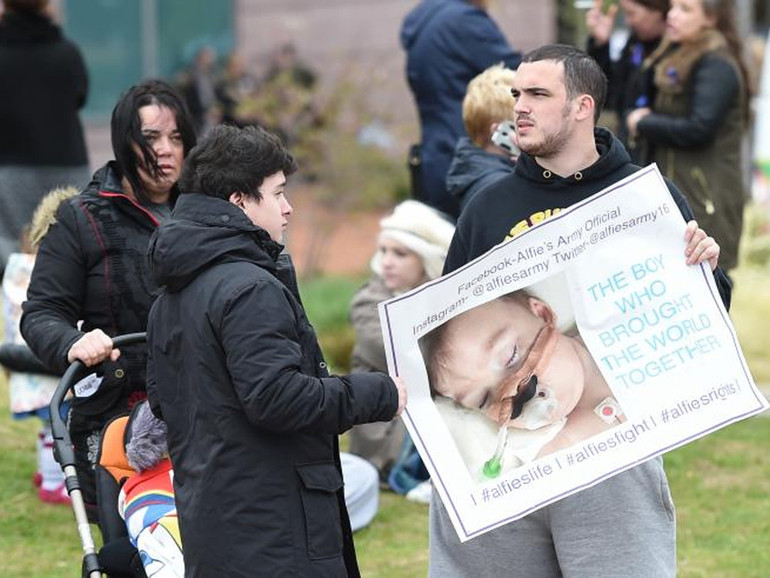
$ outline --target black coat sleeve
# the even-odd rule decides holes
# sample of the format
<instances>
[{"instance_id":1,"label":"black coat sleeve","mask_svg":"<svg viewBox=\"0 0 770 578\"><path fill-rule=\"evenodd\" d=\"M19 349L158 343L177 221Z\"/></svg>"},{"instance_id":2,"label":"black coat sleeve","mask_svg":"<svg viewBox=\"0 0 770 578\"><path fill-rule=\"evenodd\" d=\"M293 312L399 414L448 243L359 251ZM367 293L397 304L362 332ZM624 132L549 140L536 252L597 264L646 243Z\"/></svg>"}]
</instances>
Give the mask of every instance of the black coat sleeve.
<instances>
[{"instance_id":1,"label":"black coat sleeve","mask_svg":"<svg viewBox=\"0 0 770 578\"><path fill-rule=\"evenodd\" d=\"M729 311L731 303L731 299L732 283L721 268L717 267L713 272L716 285L725 308ZM670 193L685 221L688 222L695 218L692 210L684 196L673 183L672 181L665 179L667 185Z\"/></svg>"},{"instance_id":2,"label":"black coat sleeve","mask_svg":"<svg viewBox=\"0 0 770 578\"><path fill-rule=\"evenodd\" d=\"M86 104L88 95L89 81L87 69L82 54L77 46L73 42L66 41L69 51L71 64L70 68L71 76L71 81L75 89L76 105L79 110Z\"/></svg>"},{"instance_id":3,"label":"black coat sleeve","mask_svg":"<svg viewBox=\"0 0 770 578\"><path fill-rule=\"evenodd\" d=\"M37 255L26 299L22 306L23 311L20 324L21 334L32 351L47 367L56 372L63 373L68 366L67 355L71 345L84 334L77 329L77 323L82 317L82 305L85 299L86 269L85 257L75 212L77 210L72 203L66 202L58 209L56 220L43 239Z\"/></svg>"},{"instance_id":4,"label":"black coat sleeve","mask_svg":"<svg viewBox=\"0 0 770 578\"><path fill-rule=\"evenodd\" d=\"M249 420L259 427L275 432L303 432L339 434L356 424L389 420L394 417L398 404L398 394L395 385L387 375L380 373L353 374L347 376L315 377L301 372L303 353L297 328L299 322L285 291L274 283L261 282L245 287L232 297L223 314L220 331L221 343L226 355L228 371L236 394Z\"/></svg>"},{"instance_id":5,"label":"black coat sleeve","mask_svg":"<svg viewBox=\"0 0 770 578\"><path fill-rule=\"evenodd\" d=\"M717 55L709 54L700 61L693 72L693 82L690 109L686 116L672 116L654 112L643 118L637 125L639 135L653 144L659 144L681 148L695 148L705 146L713 140L728 111L733 107L740 88L738 73L732 64Z\"/></svg>"}]
</instances>

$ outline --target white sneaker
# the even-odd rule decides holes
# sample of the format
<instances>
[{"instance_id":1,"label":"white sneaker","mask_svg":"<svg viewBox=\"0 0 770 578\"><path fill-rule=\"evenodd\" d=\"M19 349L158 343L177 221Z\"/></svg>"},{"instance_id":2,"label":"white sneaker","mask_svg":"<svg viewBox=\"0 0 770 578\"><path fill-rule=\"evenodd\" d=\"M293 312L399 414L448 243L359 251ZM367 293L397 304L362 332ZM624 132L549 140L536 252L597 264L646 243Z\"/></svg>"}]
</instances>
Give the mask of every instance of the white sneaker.
<instances>
[{"instance_id":1,"label":"white sneaker","mask_svg":"<svg viewBox=\"0 0 770 578\"><path fill-rule=\"evenodd\" d=\"M406 500L424 504L429 504L431 499L432 487L430 480L427 480L422 482L410 490L406 495Z\"/></svg>"}]
</instances>

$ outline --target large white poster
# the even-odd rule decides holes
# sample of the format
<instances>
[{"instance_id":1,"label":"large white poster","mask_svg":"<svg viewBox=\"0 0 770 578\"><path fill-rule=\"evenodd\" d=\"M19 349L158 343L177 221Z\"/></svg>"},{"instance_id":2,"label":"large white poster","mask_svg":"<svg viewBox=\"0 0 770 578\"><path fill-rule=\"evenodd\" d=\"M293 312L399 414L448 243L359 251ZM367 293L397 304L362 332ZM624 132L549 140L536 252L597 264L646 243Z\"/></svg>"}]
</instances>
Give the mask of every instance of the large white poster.
<instances>
[{"instance_id":1,"label":"large white poster","mask_svg":"<svg viewBox=\"0 0 770 578\"><path fill-rule=\"evenodd\" d=\"M390 371L406 380L410 399L403 418L462 541L467 540L724 426L764 410L768 404L756 388L707 264L687 267L684 255L684 222L656 167L651 166L534 227L449 275L379 305Z\"/></svg>"}]
</instances>

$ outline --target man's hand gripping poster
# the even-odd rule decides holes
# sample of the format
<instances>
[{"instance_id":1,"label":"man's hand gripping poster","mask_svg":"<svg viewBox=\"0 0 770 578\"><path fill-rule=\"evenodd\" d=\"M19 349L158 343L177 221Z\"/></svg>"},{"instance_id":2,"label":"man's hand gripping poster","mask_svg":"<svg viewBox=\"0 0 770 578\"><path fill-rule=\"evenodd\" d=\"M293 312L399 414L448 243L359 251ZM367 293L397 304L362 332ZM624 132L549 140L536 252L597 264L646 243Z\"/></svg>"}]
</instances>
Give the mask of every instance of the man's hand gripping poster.
<instances>
[{"instance_id":1,"label":"man's hand gripping poster","mask_svg":"<svg viewBox=\"0 0 770 578\"><path fill-rule=\"evenodd\" d=\"M685 265L684 222L656 167L652 165L496 247L463 268L379 305L390 373L405 378L410 399L403 418L462 542L517 518L768 407L754 383L707 263L697 266Z\"/></svg>"}]
</instances>

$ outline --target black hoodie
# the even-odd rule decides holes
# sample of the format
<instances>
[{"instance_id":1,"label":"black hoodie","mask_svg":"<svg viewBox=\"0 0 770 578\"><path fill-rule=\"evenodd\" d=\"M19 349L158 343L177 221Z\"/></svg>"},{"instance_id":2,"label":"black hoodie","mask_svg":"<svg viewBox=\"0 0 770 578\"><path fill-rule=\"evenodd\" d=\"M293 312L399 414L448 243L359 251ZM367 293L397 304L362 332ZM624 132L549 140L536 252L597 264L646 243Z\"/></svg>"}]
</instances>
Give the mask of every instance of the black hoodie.
<instances>
[{"instance_id":1,"label":"black hoodie","mask_svg":"<svg viewBox=\"0 0 770 578\"><path fill-rule=\"evenodd\" d=\"M561 210L583 200L639 170L638 166L631 163L629 155L621 143L607 129L595 128L596 147L600 156L597 161L585 169L567 177L558 176L542 168L532 156L522 152L517 161L514 173L499 180L479 192L470 202L461 215L445 262L444 273L451 272L481 255L496 245L557 213ZM672 197L686 221L693 219L693 213L682 194L670 181L666 182ZM719 267L715 272L715 278L726 308L730 305L731 284Z\"/></svg>"},{"instance_id":2,"label":"black hoodie","mask_svg":"<svg viewBox=\"0 0 770 578\"><path fill-rule=\"evenodd\" d=\"M187 576L358 576L344 499L337 436L355 424L392 419L397 407L397 391L390 378L380 373L329 377L314 333L291 282L283 282L280 248L233 203L204 195L184 194L178 199L171 220L159 228L150 245L149 258L156 281L164 288L152 308L148 324L148 395L154 411L162 415L167 424Z\"/></svg>"}]
</instances>

